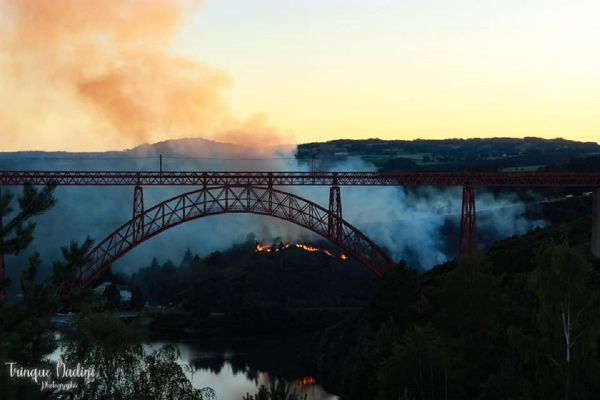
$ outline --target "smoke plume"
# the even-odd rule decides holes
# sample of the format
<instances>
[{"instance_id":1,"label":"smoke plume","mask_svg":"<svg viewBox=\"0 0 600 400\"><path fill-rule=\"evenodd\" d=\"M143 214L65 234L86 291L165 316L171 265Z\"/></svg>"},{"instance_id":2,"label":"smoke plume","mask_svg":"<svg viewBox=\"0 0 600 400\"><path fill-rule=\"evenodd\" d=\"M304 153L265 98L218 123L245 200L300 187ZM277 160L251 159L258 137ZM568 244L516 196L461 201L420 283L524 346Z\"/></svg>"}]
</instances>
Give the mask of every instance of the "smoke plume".
<instances>
[{"instance_id":1,"label":"smoke plume","mask_svg":"<svg viewBox=\"0 0 600 400\"><path fill-rule=\"evenodd\" d=\"M173 41L186 16L199 10L201 1L195 0L146 0L140 1L118 0L0 0L0 114L0 128L3 149L38 149L78 150L124 148L142 143L182 137L206 137L247 145L262 146L294 142L268 125L266 118L262 113L241 119L233 115L222 96L232 82L227 74L195 59L187 59L172 52Z\"/></svg>"}]
</instances>

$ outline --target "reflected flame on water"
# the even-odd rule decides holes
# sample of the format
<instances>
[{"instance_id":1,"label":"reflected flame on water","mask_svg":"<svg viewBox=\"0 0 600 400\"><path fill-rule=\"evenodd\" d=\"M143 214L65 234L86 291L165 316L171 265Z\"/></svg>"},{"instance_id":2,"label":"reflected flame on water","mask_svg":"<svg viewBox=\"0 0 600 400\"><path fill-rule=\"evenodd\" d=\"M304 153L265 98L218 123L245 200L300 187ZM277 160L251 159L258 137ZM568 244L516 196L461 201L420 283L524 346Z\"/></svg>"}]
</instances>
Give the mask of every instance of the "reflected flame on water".
<instances>
[{"instance_id":1,"label":"reflected flame on water","mask_svg":"<svg viewBox=\"0 0 600 400\"><path fill-rule=\"evenodd\" d=\"M295 380L294 382L297 384L302 385L311 385L316 383L317 382L315 378L311 376L307 376Z\"/></svg>"}]
</instances>

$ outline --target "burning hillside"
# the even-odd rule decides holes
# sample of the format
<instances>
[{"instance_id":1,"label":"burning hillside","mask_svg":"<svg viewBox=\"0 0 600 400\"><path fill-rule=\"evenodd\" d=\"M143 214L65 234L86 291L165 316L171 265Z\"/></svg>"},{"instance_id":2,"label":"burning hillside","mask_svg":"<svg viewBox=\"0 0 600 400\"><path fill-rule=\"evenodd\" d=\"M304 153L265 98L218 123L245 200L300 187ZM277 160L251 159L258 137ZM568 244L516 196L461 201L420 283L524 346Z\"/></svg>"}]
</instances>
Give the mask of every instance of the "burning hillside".
<instances>
[{"instance_id":1,"label":"burning hillside","mask_svg":"<svg viewBox=\"0 0 600 400\"><path fill-rule=\"evenodd\" d=\"M333 258L338 258L342 260L347 260L348 256L342 252L336 255L329 249L322 248L309 244L298 242L294 244L288 243L282 243L275 245L257 244L255 248L255 253L274 253L282 251L291 248L295 248L303 250L309 252L316 252L321 253Z\"/></svg>"}]
</instances>

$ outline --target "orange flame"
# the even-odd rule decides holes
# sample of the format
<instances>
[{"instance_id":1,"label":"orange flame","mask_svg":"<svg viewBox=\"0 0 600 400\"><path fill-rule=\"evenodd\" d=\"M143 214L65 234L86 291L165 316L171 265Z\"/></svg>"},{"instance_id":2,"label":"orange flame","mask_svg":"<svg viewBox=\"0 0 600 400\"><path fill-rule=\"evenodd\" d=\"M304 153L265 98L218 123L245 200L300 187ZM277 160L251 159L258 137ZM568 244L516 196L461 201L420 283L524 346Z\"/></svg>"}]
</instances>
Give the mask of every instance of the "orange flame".
<instances>
[{"instance_id":1,"label":"orange flame","mask_svg":"<svg viewBox=\"0 0 600 400\"><path fill-rule=\"evenodd\" d=\"M315 378L311 376L306 376L308 377L303 377L298 379L294 382L300 385L309 385L317 383Z\"/></svg>"},{"instance_id":2,"label":"orange flame","mask_svg":"<svg viewBox=\"0 0 600 400\"><path fill-rule=\"evenodd\" d=\"M317 252L322 250L320 248L311 245L299 243L297 243L294 245L298 248L300 248L306 251L313 252Z\"/></svg>"},{"instance_id":3,"label":"orange flame","mask_svg":"<svg viewBox=\"0 0 600 400\"><path fill-rule=\"evenodd\" d=\"M271 246L267 245L265 245L257 244L255 248L255 252L270 252L271 250Z\"/></svg>"},{"instance_id":4,"label":"orange flame","mask_svg":"<svg viewBox=\"0 0 600 400\"><path fill-rule=\"evenodd\" d=\"M310 252L320 252L330 257L336 257L333 252L327 249L322 249L318 247L308 244L297 242L293 246L302 250ZM268 253L273 252L278 252L285 249L287 249L292 245L289 243L272 246L265 244L257 244L255 248L255 252L264 252ZM347 260L348 256L344 253L340 253L339 258L341 260Z\"/></svg>"}]
</instances>

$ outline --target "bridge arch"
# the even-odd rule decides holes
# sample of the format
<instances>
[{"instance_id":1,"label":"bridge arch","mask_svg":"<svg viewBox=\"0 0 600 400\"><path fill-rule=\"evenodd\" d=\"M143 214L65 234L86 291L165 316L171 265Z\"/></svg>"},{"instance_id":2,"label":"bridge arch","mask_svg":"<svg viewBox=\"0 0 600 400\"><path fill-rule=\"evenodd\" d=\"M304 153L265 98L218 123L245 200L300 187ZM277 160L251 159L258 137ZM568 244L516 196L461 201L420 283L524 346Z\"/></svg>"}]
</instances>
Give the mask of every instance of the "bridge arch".
<instances>
[{"instance_id":1,"label":"bridge arch","mask_svg":"<svg viewBox=\"0 0 600 400\"><path fill-rule=\"evenodd\" d=\"M146 210L142 210L131 219L119 227L94 247L89 253L90 263L80 271L77 280L81 287L88 286L113 264L117 260L138 245L166 230L186 222L209 216L230 213L247 213L270 216L294 223L316 233L340 247L345 253L354 258L377 276L381 276L393 263L390 257L363 233L343 219L315 203L294 194L266 187L250 186L226 186L207 187L178 195L157 204Z\"/></svg>"}]
</instances>

